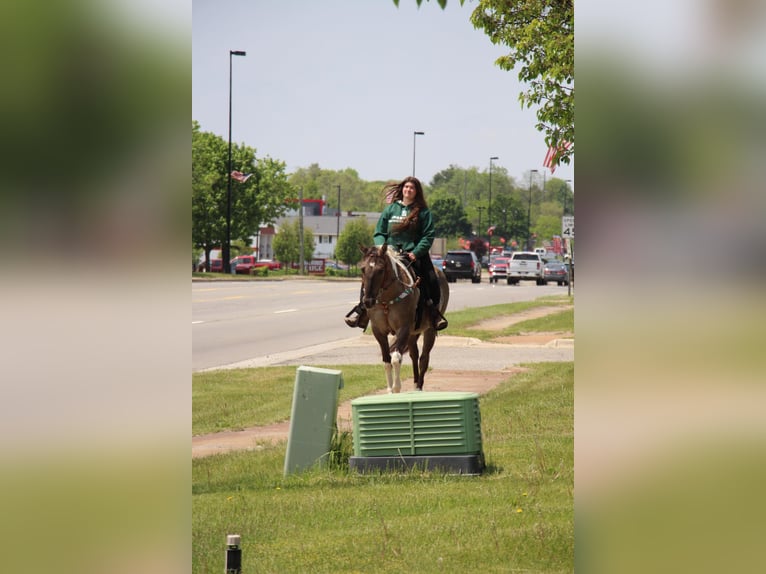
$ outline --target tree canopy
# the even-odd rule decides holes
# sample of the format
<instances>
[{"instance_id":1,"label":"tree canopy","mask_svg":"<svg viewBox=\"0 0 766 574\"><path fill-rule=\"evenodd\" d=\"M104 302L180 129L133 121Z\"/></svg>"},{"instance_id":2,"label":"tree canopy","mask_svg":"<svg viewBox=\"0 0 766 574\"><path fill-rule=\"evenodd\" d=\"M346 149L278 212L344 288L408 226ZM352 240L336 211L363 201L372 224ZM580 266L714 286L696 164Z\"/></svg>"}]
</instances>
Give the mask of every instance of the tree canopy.
<instances>
[{"instance_id":1,"label":"tree canopy","mask_svg":"<svg viewBox=\"0 0 766 574\"><path fill-rule=\"evenodd\" d=\"M226 239L226 221L228 186L228 143L215 134L202 131L195 120L192 125L192 239L193 245L204 250L207 261L212 249L222 246ZM238 144L232 146L232 169L252 175L244 182L232 181L231 208L231 240L249 241L261 224L270 223L286 211L286 200L295 196L292 188L287 182L284 163L270 158L256 159L254 148Z\"/></svg>"},{"instance_id":2,"label":"tree canopy","mask_svg":"<svg viewBox=\"0 0 766 574\"><path fill-rule=\"evenodd\" d=\"M359 217L349 221L340 235L336 249L336 256L343 262L349 265L355 265L362 259L362 254L360 250L360 246L371 246L373 243L373 229L364 218Z\"/></svg>"},{"instance_id":3,"label":"tree canopy","mask_svg":"<svg viewBox=\"0 0 766 574\"><path fill-rule=\"evenodd\" d=\"M554 164L569 163L574 149L574 0L479 0L478 5L471 14L471 22L475 28L483 30L493 44L503 45L510 51L496 60L497 66L507 71L518 69L518 78L529 87L518 96L521 105L527 107L537 106L538 130L544 133L547 146L559 148L558 155L553 159ZM446 8L447 0L437 0L442 9ZM572 145L567 148L562 147L565 141ZM393 0L395 5L399 6L399 0ZM419 7L423 0L416 0ZM459 0L462 6L465 0Z\"/></svg>"}]
</instances>

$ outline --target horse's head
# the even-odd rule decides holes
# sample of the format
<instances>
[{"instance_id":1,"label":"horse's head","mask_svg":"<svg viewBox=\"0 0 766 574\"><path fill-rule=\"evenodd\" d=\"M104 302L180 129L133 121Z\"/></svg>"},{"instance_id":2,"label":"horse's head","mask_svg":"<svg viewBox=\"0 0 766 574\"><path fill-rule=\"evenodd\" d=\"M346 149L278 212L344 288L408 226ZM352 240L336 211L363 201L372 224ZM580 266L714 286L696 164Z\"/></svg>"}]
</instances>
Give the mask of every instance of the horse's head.
<instances>
[{"instance_id":1,"label":"horse's head","mask_svg":"<svg viewBox=\"0 0 766 574\"><path fill-rule=\"evenodd\" d=\"M363 303L365 307L369 309L374 306L379 293L384 285L389 273L389 258L387 254L387 243L380 246L366 247L359 245L363 255L361 266L362 275Z\"/></svg>"}]
</instances>

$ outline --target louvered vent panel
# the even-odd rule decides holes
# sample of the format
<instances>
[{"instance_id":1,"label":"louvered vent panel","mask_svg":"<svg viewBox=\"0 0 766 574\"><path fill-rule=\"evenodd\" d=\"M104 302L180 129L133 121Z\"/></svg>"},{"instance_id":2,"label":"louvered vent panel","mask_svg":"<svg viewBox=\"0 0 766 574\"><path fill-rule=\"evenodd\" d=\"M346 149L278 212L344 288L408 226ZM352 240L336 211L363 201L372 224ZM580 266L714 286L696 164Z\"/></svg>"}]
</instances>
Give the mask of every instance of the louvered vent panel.
<instances>
[{"instance_id":1,"label":"louvered vent panel","mask_svg":"<svg viewBox=\"0 0 766 574\"><path fill-rule=\"evenodd\" d=\"M414 392L392 395L363 397L352 401L353 433L355 456L373 457L378 456L440 455L455 454L477 454L481 452L481 425L477 393Z\"/></svg>"}]
</instances>

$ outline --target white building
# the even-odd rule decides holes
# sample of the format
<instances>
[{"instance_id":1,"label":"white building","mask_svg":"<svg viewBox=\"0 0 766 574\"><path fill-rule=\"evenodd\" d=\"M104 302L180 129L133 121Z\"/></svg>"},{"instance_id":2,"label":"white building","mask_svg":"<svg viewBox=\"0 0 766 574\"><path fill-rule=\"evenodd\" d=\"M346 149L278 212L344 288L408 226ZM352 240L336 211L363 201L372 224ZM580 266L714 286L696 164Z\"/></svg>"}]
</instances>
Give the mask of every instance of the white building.
<instances>
[{"instance_id":1,"label":"white building","mask_svg":"<svg viewBox=\"0 0 766 574\"><path fill-rule=\"evenodd\" d=\"M334 259L339 233L343 233L347 222L363 217L373 229L377 223L380 213L363 212L365 213L350 212L339 217L335 215L304 215L303 220L304 229L311 229L314 235L315 247L313 255L315 259ZM277 234L281 225L287 222L291 223L299 219L299 215L290 215L278 219L275 226Z\"/></svg>"}]
</instances>

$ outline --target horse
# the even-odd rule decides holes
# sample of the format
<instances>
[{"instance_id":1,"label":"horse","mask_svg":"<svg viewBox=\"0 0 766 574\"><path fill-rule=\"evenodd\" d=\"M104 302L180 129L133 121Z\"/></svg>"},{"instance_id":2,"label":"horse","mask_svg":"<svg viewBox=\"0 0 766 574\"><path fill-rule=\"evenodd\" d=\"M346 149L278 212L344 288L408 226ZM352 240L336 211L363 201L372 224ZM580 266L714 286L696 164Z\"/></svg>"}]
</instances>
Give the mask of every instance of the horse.
<instances>
[{"instance_id":1,"label":"horse","mask_svg":"<svg viewBox=\"0 0 766 574\"><path fill-rule=\"evenodd\" d=\"M417 324L417 310L421 292L418 286L421 279L416 279L394 251L385 244L379 246L367 247L360 245L363 256L361 264L363 304L367 311L372 332L379 345L385 370L389 394L401 392L401 379L400 374L402 354L408 350L413 367L415 390L422 391L426 372L429 365L430 354L435 342L436 334L428 310L424 306L421 320ZM439 311L444 315L449 299L449 288L446 277L441 269L435 268L440 290ZM423 335L422 351L418 351L418 338ZM394 335L393 341L389 346L388 335Z\"/></svg>"}]
</instances>

